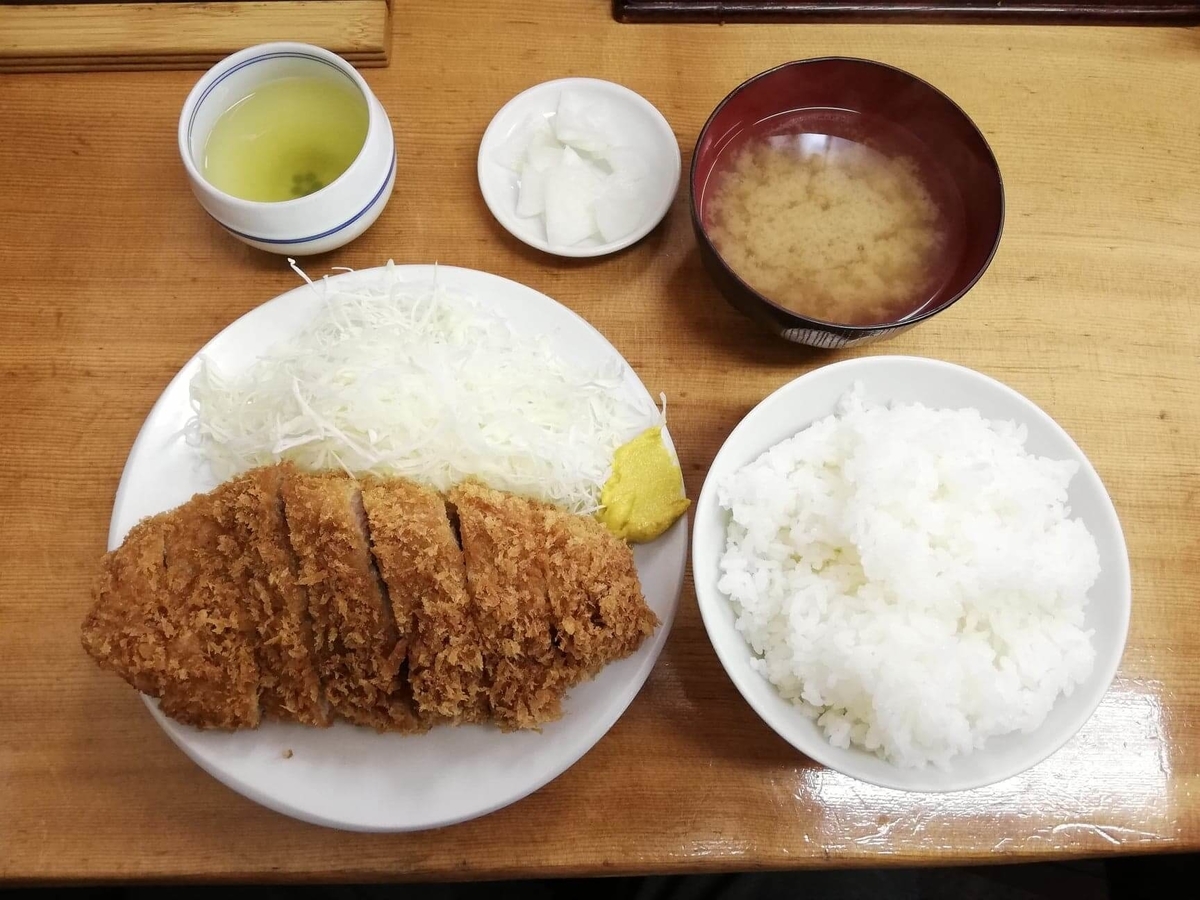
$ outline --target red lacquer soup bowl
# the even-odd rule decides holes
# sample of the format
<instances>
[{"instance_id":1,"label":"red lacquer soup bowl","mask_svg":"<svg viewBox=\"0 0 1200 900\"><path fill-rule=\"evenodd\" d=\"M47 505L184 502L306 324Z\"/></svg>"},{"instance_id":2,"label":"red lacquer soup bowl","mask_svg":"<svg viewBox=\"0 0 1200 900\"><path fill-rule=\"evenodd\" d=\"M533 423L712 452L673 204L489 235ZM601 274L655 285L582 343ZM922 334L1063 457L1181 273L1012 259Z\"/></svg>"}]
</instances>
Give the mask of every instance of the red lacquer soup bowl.
<instances>
[{"instance_id":1,"label":"red lacquer soup bowl","mask_svg":"<svg viewBox=\"0 0 1200 900\"><path fill-rule=\"evenodd\" d=\"M892 336L938 314L966 294L984 274L999 244L1004 219L1004 191L997 161L980 130L952 100L933 86L899 69L866 60L847 58L820 58L787 63L753 77L735 89L715 109L701 132L694 151L690 175L692 220L703 262L719 290L735 307L787 340L823 348L844 347ZM909 159L944 216L947 237L938 250L937 277L916 304L886 321L852 324L824 321L794 312L754 289L728 265L711 238L711 198L723 174L746 144L783 131L861 144L887 156Z\"/></svg>"}]
</instances>

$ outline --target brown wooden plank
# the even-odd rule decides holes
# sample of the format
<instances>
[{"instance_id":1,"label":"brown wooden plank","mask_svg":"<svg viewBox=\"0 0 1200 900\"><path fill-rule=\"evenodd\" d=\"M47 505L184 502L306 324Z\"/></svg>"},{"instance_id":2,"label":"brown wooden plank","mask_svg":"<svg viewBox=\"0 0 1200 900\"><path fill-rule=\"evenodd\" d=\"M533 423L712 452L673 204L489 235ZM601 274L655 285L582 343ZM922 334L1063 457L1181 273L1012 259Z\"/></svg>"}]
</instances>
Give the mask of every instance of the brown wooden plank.
<instances>
[{"instance_id":1,"label":"brown wooden plank","mask_svg":"<svg viewBox=\"0 0 1200 900\"><path fill-rule=\"evenodd\" d=\"M12 61L14 65L23 65L31 68L41 66L72 66L79 70L96 69L110 70L114 66L131 66L142 65L148 68L167 67L177 69L194 68L208 63L210 57L204 55L186 54L164 54L158 55L108 56L37 57L30 57ZM381 64L385 61L375 54L355 53L345 53L341 57L357 65L371 65L373 60ZM11 67L3 70L11 72Z\"/></svg>"},{"instance_id":2,"label":"brown wooden plank","mask_svg":"<svg viewBox=\"0 0 1200 900\"><path fill-rule=\"evenodd\" d=\"M0 74L71 73L99 72L103 71L118 72L190 70L205 69L216 60L209 57L170 57L154 58L118 57L114 58L85 58L76 60L46 59L34 59L0 64ZM342 56L357 69L371 69L387 67L388 63L385 58Z\"/></svg>"},{"instance_id":3,"label":"brown wooden plank","mask_svg":"<svg viewBox=\"0 0 1200 900\"><path fill-rule=\"evenodd\" d=\"M294 40L320 45L360 64L386 64L390 43L390 10L385 0L238 0L234 2L177 3L85 3L61 5L0 5L0 71L116 69L133 68L201 68L238 49L267 41Z\"/></svg>"},{"instance_id":4,"label":"brown wooden plank","mask_svg":"<svg viewBox=\"0 0 1200 900\"><path fill-rule=\"evenodd\" d=\"M834 23L838 22L971 24L978 23L1186 25L1200 23L1200 3L1195 0L1060 0L1051 3L1044 0L870 0L613 0L613 15L620 22L759 22Z\"/></svg>"}]
</instances>

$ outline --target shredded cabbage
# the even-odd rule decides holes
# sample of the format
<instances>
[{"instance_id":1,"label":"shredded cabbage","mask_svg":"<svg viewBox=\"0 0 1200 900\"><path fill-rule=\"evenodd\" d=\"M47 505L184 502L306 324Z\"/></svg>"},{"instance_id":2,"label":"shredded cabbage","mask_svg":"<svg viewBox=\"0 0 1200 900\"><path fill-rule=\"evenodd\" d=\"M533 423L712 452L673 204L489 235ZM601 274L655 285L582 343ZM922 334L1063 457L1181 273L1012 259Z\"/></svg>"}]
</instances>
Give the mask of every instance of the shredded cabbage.
<instances>
[{"instance_id":1,"label":"shredded cabbage","mask_svg":"<svg viewBox=\"0 0 1200 900\"><path fill-rule=\"evenodd\" d=\"M345 286L337 280L308 281L322 293L322 305L314 320L297 335L274 346L244 371L229 375L204 357L191 385L192 418L184 430L188 442L200 450L218 479L223 480L249 468L288 459L309 470L340 468L354 474L402 475L443 490L471 475L496 488L539 498L582 514L594 512L616 448L645 429L661 422L664 415L640 392L629 390L619 358L593 369L555 355L544 337L518 333L506 320L477 299L433 282L405 282L390 262L379 279Z\"/></svg>"}]
</instances>

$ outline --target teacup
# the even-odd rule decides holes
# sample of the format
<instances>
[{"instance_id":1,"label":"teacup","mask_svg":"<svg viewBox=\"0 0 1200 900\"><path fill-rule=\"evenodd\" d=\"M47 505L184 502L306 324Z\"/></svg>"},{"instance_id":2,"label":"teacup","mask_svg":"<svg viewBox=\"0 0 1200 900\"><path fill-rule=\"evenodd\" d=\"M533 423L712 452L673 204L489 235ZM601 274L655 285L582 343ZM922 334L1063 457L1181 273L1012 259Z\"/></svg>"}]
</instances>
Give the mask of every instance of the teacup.
<instances>
[{"instance_id":1,"label":"teacup","mask_svg":"<svg viewBox=\"0 0 1200 900\"><path fill-rule=\"evenodd\" d=\"M195 85L184 104L178 127L179 148L193 192L206 212L231 234L253 247L279 254L302 255L321 253L340 247L362 234L379 216L393 191L396 169L395 141L387 114L363 78L349 63L330 51L315 46L292 42L274 42L244 49L215 64ZM212 130L222 115L267 82L290 77L314 77L346 80L361 97L367 108L367 129L362 148L348 168L329 184L303 197L275 202L240 199L214 186L203 175L205 147Z\"/></svg>"}]
</instances>

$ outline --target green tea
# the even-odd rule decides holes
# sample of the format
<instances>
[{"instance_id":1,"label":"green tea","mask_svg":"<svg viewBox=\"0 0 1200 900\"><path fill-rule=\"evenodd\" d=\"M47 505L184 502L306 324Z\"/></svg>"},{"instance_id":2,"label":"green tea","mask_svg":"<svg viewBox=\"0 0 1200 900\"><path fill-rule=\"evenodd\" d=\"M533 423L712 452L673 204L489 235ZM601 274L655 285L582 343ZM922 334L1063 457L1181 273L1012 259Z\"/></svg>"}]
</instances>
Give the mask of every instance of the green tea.
<instances>
[{"instance_id":1,"label":"green tea","mask_svg":"<svg viewBox=\"0 0 1200 900\"><path fill-rule=\"evenodd\" d=\"M348 168L364 145L369 114L362 94L347 80L316 77L288 77L264 83L221 115L212 129L204 148L203 175L212 185L233 196L250 201L279 202L303 197L329 184Z\"/></svg>"}]
</instances>

